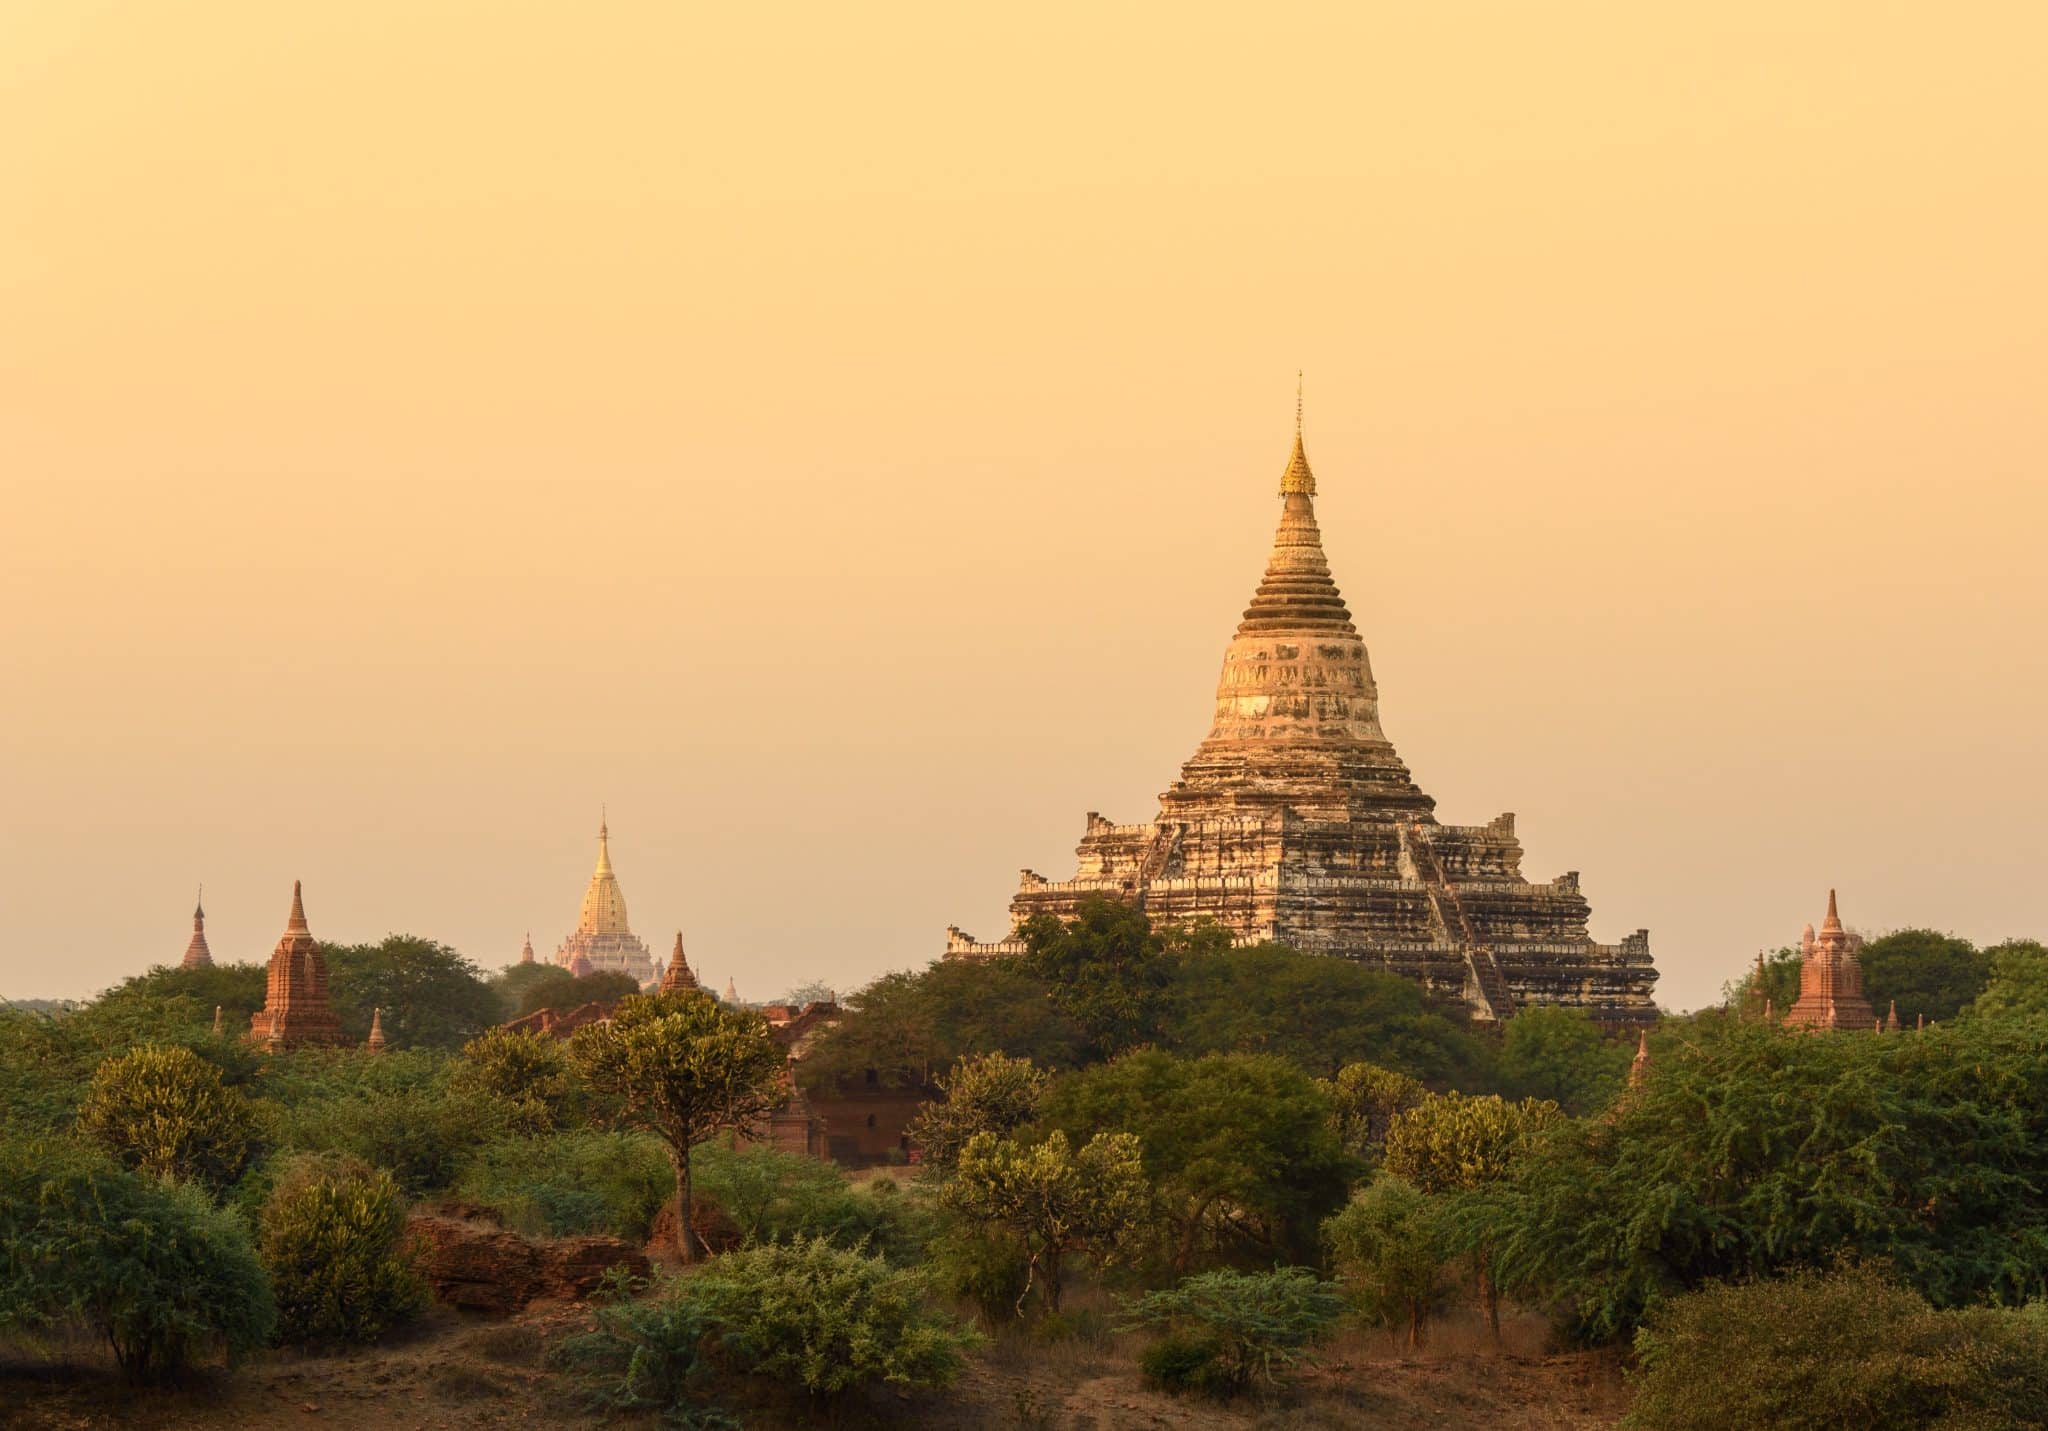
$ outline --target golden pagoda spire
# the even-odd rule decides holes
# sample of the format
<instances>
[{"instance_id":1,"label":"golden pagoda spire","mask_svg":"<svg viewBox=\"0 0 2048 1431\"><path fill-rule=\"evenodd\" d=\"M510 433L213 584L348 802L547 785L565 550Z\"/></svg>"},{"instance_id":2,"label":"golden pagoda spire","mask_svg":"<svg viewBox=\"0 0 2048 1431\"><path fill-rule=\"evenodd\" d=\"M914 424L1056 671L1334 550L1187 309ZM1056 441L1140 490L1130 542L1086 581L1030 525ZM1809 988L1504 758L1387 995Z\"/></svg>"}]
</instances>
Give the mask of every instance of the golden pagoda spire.
<instances>
[{"instance_id":1,"label":"golden pagoda spire","mask_svg":"<svg viewBox=\"0 0 2048 1431\"><path fill-rule=\"evenodd\" d=\"M1300 371L1298 371L1296 429L1292 450L1281 480L1280 493L1283 497L1294 495L1313 497L1316 491L1315 480L1306 458L1303 437L1303 403Z\"/></svg>"}]
</instances>

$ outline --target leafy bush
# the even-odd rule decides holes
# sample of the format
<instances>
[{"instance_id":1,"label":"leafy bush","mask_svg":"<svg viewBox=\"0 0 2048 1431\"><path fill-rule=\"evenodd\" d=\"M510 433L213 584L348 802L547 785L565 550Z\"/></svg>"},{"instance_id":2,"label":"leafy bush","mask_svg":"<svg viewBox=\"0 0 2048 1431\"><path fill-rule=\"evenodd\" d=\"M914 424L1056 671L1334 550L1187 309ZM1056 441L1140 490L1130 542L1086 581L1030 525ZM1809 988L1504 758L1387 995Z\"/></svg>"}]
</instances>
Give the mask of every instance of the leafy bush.
<instances>
[{"instance_id":1,"label":"leafy bush","mask_svg":"<svg viewBox=\"0 0 2048 1431\"><path fill-rule=\"evenodd\" d=\"M1650 1431L1810 1431L1851 1426L1876 1431L1923 1427L1988 1428L2048 1425L2048 1324L2031 1312L1989 1309L1935 1311L1921 1296L1867 1267L1848 1267L1747 1284L1714 1284L1653 1309L1637 1336L1636 1397L1624 1425Z\"/></svg>"},{"instance_id":2,"label":"leafy bush","mask_svg":"<svg viewBox=\"0 0 2048 1431\"><path fill-rule=\"evenodd\" d=\"M1172 1394L1222 1396L1230 1394L1231 1386L1223 1368L1223 1344L1221 1338L1205 1333L1169 1333L1146 1346L1140 1354L1140 1370L1147 1385Z\"/></svg>"},{"instance_id":3,"label":"leafy bush","mask_svg":"<svg viewBox=\"0 0 2048 1431\"><path fill-rule=\"evenodd\" d=\"M813 1395L833 1395L878 1381L907 1386L939 1386L949 1383L961 1369L963 1351L979 1342L976 1334L930 1306L928 1282L923 1272L893 1268L879 1256L834 1246L820 1237L792 1243L760 1245L726 1254L701 1273L682 1282L678 1294L700 1304L714 1329L713 1343L720 1357L739 1371L801 1382Z\"/></svg>"},{"instance_id":4,"label":"leafy bush","mask_svg":"<svg viewBox=\"0 0 2048 1431\"><path fill-rule=\"evenodd\" d=\"M702 1348L712 1327L703 1304L672 1283L665 1294L634 1301L637 1284L617 1274L609 1276L593 1318L594 1330L565 1340L553 1353L555 1363L580 1375L590 1402L599 1410L661 1411L667 1424L710 1431L739 1424L718 1409L694 1400L696 1390L710 1369Z\"/></svg>"},{"instance_id":5,"label":"leafy bush","mask_svg":"<svg viewBox=\"0 0 2048 1431\"><path fill-rule=\"evenodd\" d=\"M417 1313L427 1301L427 1288L400 1247L407 1209L391 1176L344 1155L300 1156L281 1174L262 1213L258 1248L271 1277L278 1308L278 1335L287 1342L373 1341L391 1326Z\"/></svg>"},{"instance_id":6,"label":"leafy bush","mask_svg":"<svg viewBox=\"0 0 2048 1431\"><path fill-rule=\"evenodd\" d=\"M1281 1268L1268 1273L1215 1271L1185 1278L1174 1288L1152 1292L1125 1304L1126 1325L1162 1328L1179 1335L1213 1339L1218 1346L1212 1361L1198 1376L1226 1392L1241 1391L1255 1382L1270 1384L1307 1358L1307 1348L1326 1337L1344 1310L1336 1289L1305 1268ZM1184 1350L1177 1356L1184 1363L1191 1355Z\"/></svg>"},{"instance_id":7,"label":"leafy bush","mask_svg":"<svg viewBox=\"0 0 2048 1431\"><path fill-rule=\"evenodd\" d=\"M504 1138L468 1153L453 1183L459 1197L497 1209L509 1225L530 1235L562 1236L602 1232L636 1240L645 1239L659 1210L674 1196L674 1175L665 1144L647 1134L585 1130L536 1136Z\"/></svg>"},{"instance_id":8,"label":"leafy bush","mask_svg":"<svg viewBox=\"0 0 2048 1431\"><path fill-rule=\"evenodd\" d=\"M158 1176L195 1181L216 1192L232 1184L249 1159L255 1130L247 1100L238 1092L224 1086L220 1070L186 1048L147 1045L101 1063L78 1115L78 1130L131 1166Z\"/></svg>"},{"instance_id":9,"label":"leafy bush","mask_svg":"<svg viewBox=\"0 0 2048 1431\"><path fill-rule=\"evenodd\" d=\"M1005 1136L1034 1118L1050 1075L1026 1060L995 1052L961 1059L937 1084L944 1098L926 1102L909 1131L929 1167L951 1167L968 1137L980 1131Z\"/></svg>"},{"instance_id":10,"label":"leafy bush","mask_svg":"<svg viewBox=\"0 0 2048 1431\"><path fill-rule=\"evenodd\" d=\"M1900 1280L1938 1305L2021 1300L2048 1280L2048 1206L2037 1193L2048 1181L2048 1066L2037 1025L1970 1017L1901 1038L1814 1036L1728 1020L1701 1020L1611 1117L1562 1125L1531 1145L1510 1180L1487 1191L1480 1209L1502 1279L1570 1310L1578 1334L1597 1341L1630 1334L1647 1306L1713 1280L1748 1281L1849 1256L1888 1258Z\"/></svg>"},{"instance_id":11,"label":"leafy bush","mask_svg":"<svg viewBox=\"0 0 2048 1431\"><path fill-rule=\"evenodd\" d=\"M247 1081L259 1059L253 1047L238 1039L215 1037L211 1030L211 1008L188 998L139 994L122 996L117 992L76 1010L47 1013L0 1007L0 1108L5 1108L8 1127L18 1132L60 1132L70 1127L98 1066L143 1044L186 1047L222 1069L229 1085Z\"/></svg>"},{"instance_id":12,"label":"leafy bush","mask_svg":"<svg viewBox=\"0 0 2048 1431\"><path fill-rule=\"evenodd\" d=\"M1408 1075L1367 1061L1345 1064L1331 1080L1320 1084L1332 1107L1332 1126L1342 1150L1355 1157L1377 1161L1383 1150L1385 1139L1393 1119L1421 1102L1427 1092L1421 1083Z\"/></svg>"},{"instance_id":13,"label":"leafy bush","mask_svg":"<svg viewBox=\"0 0 2048 1431\"><path fill-rule=\"evenodd\" d=\"M1341 1152L1332 1123L1332 1106L1325 1088L1282 1057L1264 1054L1213 1054L1190 1060L1147 1048L1061 1078L1045 1097L1042 1123L1066 1133L1077 1146L1096 1134L1122 1132L1142 1140L1142 1162L1172 1240L1173 1266L1185 1271L1198 1251L1212 1247L1234 1252L1249 1242L1255 1256L1314 1258L1320 1222L1342 1204L1356 1165Z\"/></svg>"},{"instance_id":14,"label":"leafy bush","mask_svg":"<svg viewBox=\"0 0 2048 1431\"><path fill-rule=\"evenodd\" d=\"M82 1325L106 1339L124 1373L134 1380L162 1380L213 1351L233 1356L267 1340L276 1316L269 1285L241 1220L213 1206L199 1189L132 1173L96 1153L47 1141L0 1144L0 1337Z\"/></svg>"},{"instance_id":15,"label":"leafy bush","mask_svg":"<svg viewBox=\"0 0 2048 1431\"><path fill-rule=\"evenodd\" d=\"M1019 1238L969 1220L955 1220L932 1240L927 1250L927 1265L941 1290L950 1297L972 1303L987 1324L994 1326L1014 1320L1030 1285L1030 1257Z\"/></svg>"},{"instance_id":16,"label":"leafy bush","mask_svg":"<svg viewBox=\"0 0 2048 1431\"><path fill-rule=\"evenodd\" d=\"M542 1133L559 1125L569 1102L571 1088L567 1049L561 1040L530 1030L491 1029L462 1047L462 1060L452 1078L452 1086L479 1091L505 1100L511 1106L514 1126L525 1132Z\"/></svg>"},{"instance_id":17,"label":"leafy bush","mask_svg":"<svg viewBox=\"0 0 2048 1431\"><path fill-rule=\"evenodd\" d=\"M1444 1269L1451 1252L1444 1214L1437 1201L1397 1177L1382 1175L1325 1224L1325 1237L1340 1276L1367 1321L1377 1325L1407 1324L1411 1347L1419 1342L1423 1325L1449 1293Z\"/></svg>"},{"instance_id":18,"label":"leafy bush","mask_svg":"<svg viewBox=\"0 0 2048 1431\"><path fill-rule=\"evenodd\" d=\"M491 1095L451 1088L442 1080L431 1083L309 1099L289 1109L282 1122L288 1145L301 1150L344 1153L391 1172L407 1198L452 1186L469 1154L510 1132L512 1113L504 1101Z\"/></svg>"},{"instance_id":19,"label":"leafy bush","mask_svg":"<svg viewBox=\"0 0 2048 1431\"><path fill-rule=\"evenodd\" d=\"M843 1247L866 1246L900 1264L915 1259L923 1244L916 1208L893 1196L894 1183L880 1178L865 1191L855 1188L834 1164L756 1144L713 1142L698 1145L691 1153L693 1180L698 1193L715 1203L746 1240L759 1242L821 1237Z\"/></svg>"}]
</instances>

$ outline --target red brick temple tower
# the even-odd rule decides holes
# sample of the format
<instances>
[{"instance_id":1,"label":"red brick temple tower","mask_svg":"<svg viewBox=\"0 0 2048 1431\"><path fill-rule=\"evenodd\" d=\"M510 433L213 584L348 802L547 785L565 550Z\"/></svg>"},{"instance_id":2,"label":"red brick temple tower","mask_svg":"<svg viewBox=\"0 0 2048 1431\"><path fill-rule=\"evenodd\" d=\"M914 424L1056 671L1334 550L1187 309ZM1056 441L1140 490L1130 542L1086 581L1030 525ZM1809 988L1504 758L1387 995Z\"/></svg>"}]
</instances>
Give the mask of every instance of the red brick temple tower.
<instances>
[{"instance_id":1,"label":"red brick temple tower","mask_svg":"<svg viewBox=\"0 0 2048 1431\"><path fill-rule=\"evenodd\" d=\"M1838 917L1835 892L1831 889L1826 917L1816 937L1809 926L1801 948L1802 957L1800 994L1784 1021L1789 1025L1862 1031L1877 1029L1879 1023L1864 993L1862 972L1851 939Z\"/></svg>"},{"instance_id":2,"label":"red brick temple tower","mask_svg":"<svg viewBox=\"0 0 2048 1431\"><path fill-rule=\"evenodd\" d=\"M295 881L293 898L286 929L269 960L265 1007L251 1015L250 1038L272 1050L308 1044L339 1044L345 1041L331 1003L324 957L307 924L299 881Z\"/></svg>"},{"instance_id":3,"label":"red brick temple tower","mask_svg":"<svg viewBox=\"0 0 2048 1431\"><path fill-rule=\"evenodd\" d=\"M699 980L689 966L685 957L682 936L679 930L676 936L671 957L661 981L659 991L663 994L700 989Z\"/></svg>"},{"instance_id":4,"label":"red brick temple tower","mask_svg":"<svg viewBox=\"0 0 2048 1431\"><path fill-rule=\"evenodd\" d=\"M180 962L180 968L186 970L204 969L213 967L213 961L204 931L203 891L202 898L196 902L193 918L193 930Z\"/></svg>"}]
</instances>

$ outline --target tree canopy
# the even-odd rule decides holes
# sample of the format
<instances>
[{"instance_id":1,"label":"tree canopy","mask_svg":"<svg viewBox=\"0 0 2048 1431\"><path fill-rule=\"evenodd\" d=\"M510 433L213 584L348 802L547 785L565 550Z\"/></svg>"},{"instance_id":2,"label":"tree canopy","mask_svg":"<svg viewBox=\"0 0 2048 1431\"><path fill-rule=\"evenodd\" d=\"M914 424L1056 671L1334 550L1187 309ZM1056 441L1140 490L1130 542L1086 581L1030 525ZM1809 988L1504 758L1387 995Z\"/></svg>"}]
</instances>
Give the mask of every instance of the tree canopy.
<instances>
[{"instance_id":1,"label":"tree canopy","mask_svg":"<svg viewBox=\"0 0 2048 1431\"><path fill-rule=\"evenodd\" d=\"M1174 1232L1174 1262L1184 1268L1201 1245L1296 1260L1313 1258L1318 1225L1343 1201L1356 1164L1339 1147L1327 1092L1296 1065L1271 1054L1213 1054L1190 1060L1149 1048L1056 1080L1042 1104L1044 1125L1065 1132L1077 1142L1103 1133L1126 1132L1141 1138L1144 1169L1160 1195L1162 1211Z\"/></svg>"},{"instance_id":2,"label":"tree canopy","mask_svg":"<svg viewBox=\"0 0 2048 1431\"><path fill-rule=\"evenodd\" d=\"M448 946L416 935L394 934L375 944L321 944L329 974L331 998L345 1035L355 1043L367 1038L374 1009L383 1009L382 1029L390 1046L454 1050L501 1020L501 1005L473 963Z\"/></svg>"}]
</instances>

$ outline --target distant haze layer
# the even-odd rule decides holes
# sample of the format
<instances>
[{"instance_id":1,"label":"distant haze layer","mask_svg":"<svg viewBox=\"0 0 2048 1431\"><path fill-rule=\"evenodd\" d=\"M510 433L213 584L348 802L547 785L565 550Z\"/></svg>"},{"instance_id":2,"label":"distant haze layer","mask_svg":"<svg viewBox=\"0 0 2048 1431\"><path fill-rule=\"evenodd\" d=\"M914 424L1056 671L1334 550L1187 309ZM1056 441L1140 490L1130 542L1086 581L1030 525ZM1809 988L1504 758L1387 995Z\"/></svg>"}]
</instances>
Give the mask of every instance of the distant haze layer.
<instances>
[{"instance_id":1,"label":"distant haze layer","mask_svg":"<svg viewBox=\"0 0 2048 1431\"><path fill-rule=\"evenodd\" d=\"M678 927L704 981L761 999L811 979L845 988L936 955L947 923L998 936L1020 865L1063 877L1087 810L1139 821L1206 730L1220 657L1269 544L1300 368L1327 552L1374 659L1386 731L1450 822L1516 811L1530 877L1580 870L1601 940L1649 926L1668 1006L1695 1006L1822 911L1831 884L1852 926L1930 925L1981 940L2048 933L2043 857L2048 380L2047 6L1793 5L844 7L197 3L12 6L0 35L0 994L81 996L182 951L202 879L217 959L264 958L301 877L315 935L352 941L412 930L502 965L529 929L543 958L574 925L603 801L634 930L664 953Z\"/></svg>"}]
</instances>

